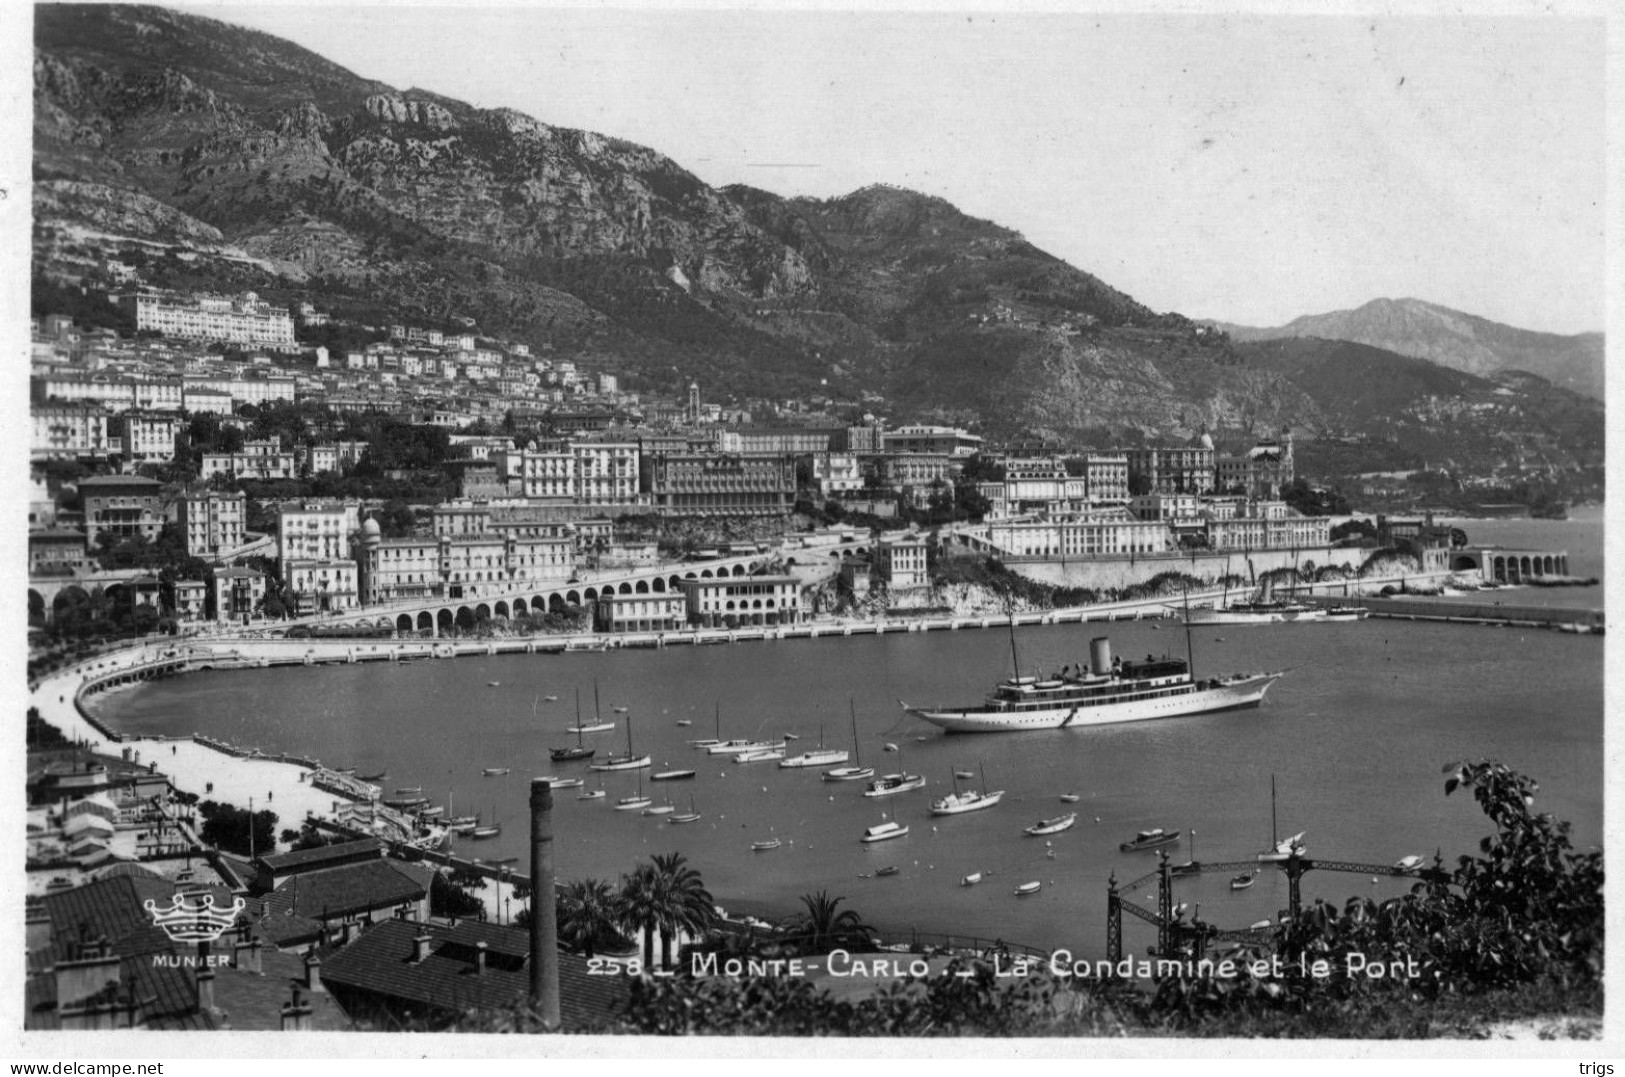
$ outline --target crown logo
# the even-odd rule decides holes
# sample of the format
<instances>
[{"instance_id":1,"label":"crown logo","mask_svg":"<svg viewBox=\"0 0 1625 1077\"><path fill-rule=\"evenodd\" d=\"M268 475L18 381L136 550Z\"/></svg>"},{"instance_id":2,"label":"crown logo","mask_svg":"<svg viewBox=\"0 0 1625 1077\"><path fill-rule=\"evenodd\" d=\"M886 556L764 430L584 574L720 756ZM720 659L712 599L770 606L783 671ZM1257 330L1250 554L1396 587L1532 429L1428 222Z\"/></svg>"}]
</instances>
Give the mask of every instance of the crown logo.
<instances>
[{"instance_id":1,"label":"crown logo","mask_svg":"<svg viewBox=\"0 0 1625 1077\"><path fill-rule=\"evenodd\" d=\"M190 900L188 895L176 894L169 908L163 910L150 898L142 905L152 917L154 924L165 932L172 941L179 942L215 941L235 923L238 914L246 908L246 902L238 897L230 907L216 908L213 894L189 895L198 900Z\"/></svg>"}]
</instances>

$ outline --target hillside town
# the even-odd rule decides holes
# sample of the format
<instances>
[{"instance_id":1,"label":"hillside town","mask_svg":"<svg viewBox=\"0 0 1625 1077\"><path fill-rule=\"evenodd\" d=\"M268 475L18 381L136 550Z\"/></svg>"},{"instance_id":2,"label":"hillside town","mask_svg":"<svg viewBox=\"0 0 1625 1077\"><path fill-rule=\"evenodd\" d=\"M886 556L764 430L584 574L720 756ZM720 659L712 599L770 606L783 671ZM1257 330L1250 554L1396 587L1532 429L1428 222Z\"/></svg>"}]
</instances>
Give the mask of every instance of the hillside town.
<instances>
[{"instance_id":1,"label":"hillside town","mask_svg":"<svg viewBox=\"0 0 1625 1077\"><path fill-rule=\"evenodd\" d=\"M1042 453L985 444L965 429L841 416L818 402L748 400L741 408L705 401L697 384L679 401L622 390L614 376L532 355L524 344L393 324L385 340L339 357L294 341L294 312L272 308L251 294L233 297L120 296L135 314L135 339L52 315L33 323L29 563L31 623L41 628L65 607L111 597L138 626L183 632L208 623L242 626L377 607L407 599L473 599L578 581L584 573L711 553L893 533L923 551L922 527L946 525L956 542L1005 560L1161 555L1187 551L1314 550L1331 544L1327 516L1304 516L1279 497L1295 480L1291 434L1225 454L1206 435L1193 445L1124 449L1050 446ZM426 435L427 456L384 460L355 430L380 427ZM925 584L923 557L899 574L885 556L865 565L879 585L905 591ZM652 618L603 615L598 623L700 623L703 610L673 606ZM299 496L311 480L352 479L350 496ZM366 479L409 487L410 499L377 497ZM304 433L296 439L276 426L290 414ZM297 315L304 326L325 322L308 306ZM847 591L870 589L847 572Z\"/></svg>"}]
</instances>

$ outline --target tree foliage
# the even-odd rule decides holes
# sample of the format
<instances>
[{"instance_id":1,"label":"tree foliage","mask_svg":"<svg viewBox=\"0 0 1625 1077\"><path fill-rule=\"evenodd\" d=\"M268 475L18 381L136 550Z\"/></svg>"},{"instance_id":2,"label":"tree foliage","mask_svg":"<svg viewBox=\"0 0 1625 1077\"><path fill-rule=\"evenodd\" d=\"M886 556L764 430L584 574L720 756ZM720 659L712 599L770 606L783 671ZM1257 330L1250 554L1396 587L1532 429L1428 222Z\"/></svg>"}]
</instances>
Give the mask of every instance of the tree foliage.
<instances>
[{"instance_id":1,"label":"tree foliage","mask_svg":"<svg viewBox=\"0 0 1625 1077\"><path fill-rule=\"evenodd\" d=\"M276 825L279 819L275 812L268 810L259 810L252 813L252 843L250 839L250 814L248 810L213 801L204 801L197 807L204 823L199 835L205 843L241 856L270 854L275 851Z\"/></svg>"}]
</instances>

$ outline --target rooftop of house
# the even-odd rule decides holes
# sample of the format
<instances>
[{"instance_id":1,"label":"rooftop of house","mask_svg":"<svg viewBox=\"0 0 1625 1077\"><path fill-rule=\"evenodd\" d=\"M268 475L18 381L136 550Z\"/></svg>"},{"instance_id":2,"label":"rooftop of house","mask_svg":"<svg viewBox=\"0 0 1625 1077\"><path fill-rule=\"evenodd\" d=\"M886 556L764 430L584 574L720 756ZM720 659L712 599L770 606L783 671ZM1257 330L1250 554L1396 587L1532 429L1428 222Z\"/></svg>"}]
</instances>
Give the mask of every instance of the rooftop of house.
<instances>
[{"instance_id":1,"label":"rooftop of house","mask_svg":"<svg viewBox=\"0 0 1625 1077\"><path fill-rule=\"evenodd\" d=\"M383 1003L449 1013L508 1013L529 1003L528 936L524 930L466 921L450 926L393 919L376 926L351 943L324 956L323 978L340 996L366 995ZM574 954L558 953L561 1020L563 1031L582 1032L605 1027L625 1004L629 992L622 977L588 976L586 959ZM415 938L428 936L427 954L421 961L414 959ZM485 972L477 971L478 943L486 943Z\"/></svg>"}]
</instances>

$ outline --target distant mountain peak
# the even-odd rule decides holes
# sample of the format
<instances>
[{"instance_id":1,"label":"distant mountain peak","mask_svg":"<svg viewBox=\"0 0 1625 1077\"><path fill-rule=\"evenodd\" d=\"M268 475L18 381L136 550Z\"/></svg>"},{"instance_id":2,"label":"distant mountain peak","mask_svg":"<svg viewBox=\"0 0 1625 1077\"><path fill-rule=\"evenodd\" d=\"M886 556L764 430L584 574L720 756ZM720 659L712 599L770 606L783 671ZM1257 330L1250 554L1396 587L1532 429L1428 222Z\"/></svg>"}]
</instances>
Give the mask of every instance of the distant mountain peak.
<instances>
[{"instance_id":1,"label":"distant mountain peak","mask_svg":"<svg viewBox=\"0 0 1625 1077\"><path fill-rule=\"evenodd\" d=\"M1604 342L1601 334L1560 335L1521 329L1422 299L1379 297L1354 308L1298 317L1281 327L1263 328L1216 322L1237 341L1305 337L1351 341L1430 361L1449 368L1483 376L1510 370L1524 370L1541 376L1561 387L1602 399L1604 390Z\"/></svg>"}]
</instances>

